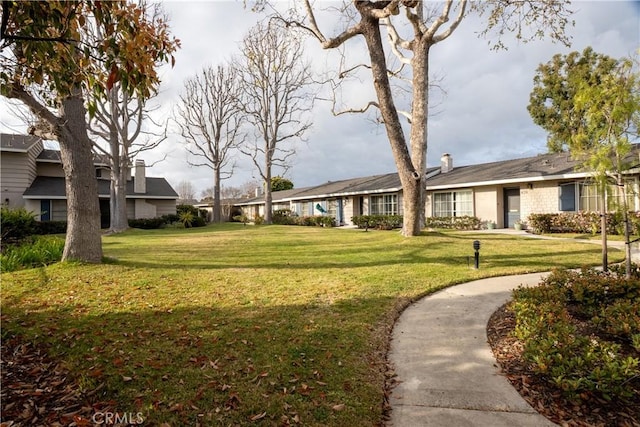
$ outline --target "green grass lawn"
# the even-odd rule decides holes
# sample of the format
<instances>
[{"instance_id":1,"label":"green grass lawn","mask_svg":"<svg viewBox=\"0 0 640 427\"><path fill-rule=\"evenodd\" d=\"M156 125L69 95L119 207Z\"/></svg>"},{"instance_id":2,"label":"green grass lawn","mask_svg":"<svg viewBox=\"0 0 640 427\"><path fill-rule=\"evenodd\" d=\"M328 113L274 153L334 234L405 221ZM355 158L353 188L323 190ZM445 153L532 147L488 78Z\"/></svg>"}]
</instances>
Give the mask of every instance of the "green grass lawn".
<instances>
[{"instance_id":1,"label":"green grass lawn","mask_svg":"<svg viewBox=\"0 0 640 427\"><path fill-rule=\"evenodd\" d=\"M61 264L2 275L2 339L15 335L47 347L53 357L63 363L87 392L102 385L98 399L113 401L118 412L141 412L148 424L193 425L282 424L299 422L304 425L378 425L382 420L387 349L391 327L400 310L415 299L449 285L483 277L599 264L601 253L599 245L465 232L427 233L415 238L402 238L397 231L390 232L283 226L250 226L228 224L191 230L135 230L103 238L104 254L110 261L102 265ZM480 269L474 271L472 241L482 240ZM622 260L622 251L610 254L610 261Z\"/></svg>"}]
</instances>

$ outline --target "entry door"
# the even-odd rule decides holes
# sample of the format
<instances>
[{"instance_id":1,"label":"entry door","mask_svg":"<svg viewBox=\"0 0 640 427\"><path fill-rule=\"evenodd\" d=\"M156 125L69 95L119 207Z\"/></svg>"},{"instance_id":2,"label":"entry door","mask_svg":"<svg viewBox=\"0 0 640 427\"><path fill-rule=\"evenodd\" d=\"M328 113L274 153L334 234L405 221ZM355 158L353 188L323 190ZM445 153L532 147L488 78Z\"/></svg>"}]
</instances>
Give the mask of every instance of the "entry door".
<instances>
[{"instance_id":1,"label":"entry door","mask_svg":"<svg viewBox=\"0 0 640 427\"><path fill-rule=\"evenodd\" d=\"M510 189L505 189L505 224L507 228L513 228L516 221L520 220L520 188L512 188Z\"/></svg>"},{"instance_id":2,"label":"entry door","mask_svg":"<svg viewBox=\"0 0 640 427\"><path fill-rule=\"evenodd\" d=\"M41 200L40 216L40 220L44 222L45 221L50 221L51 219L51 200Z\"/></svg>"}]
</instances>

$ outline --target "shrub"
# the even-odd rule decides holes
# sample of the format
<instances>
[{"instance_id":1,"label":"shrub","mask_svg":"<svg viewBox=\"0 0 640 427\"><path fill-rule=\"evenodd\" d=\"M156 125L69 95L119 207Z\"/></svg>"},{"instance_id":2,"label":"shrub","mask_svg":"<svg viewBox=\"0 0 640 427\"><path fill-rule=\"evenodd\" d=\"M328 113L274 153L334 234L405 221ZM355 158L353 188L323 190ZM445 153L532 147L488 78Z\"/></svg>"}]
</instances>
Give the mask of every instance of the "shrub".
<instances>
[{"instance_id":1,"label":"shrub","mask_svg":"<svg viewBox=\"0 0 640 427\"><path fill-rule=\"evenodd\" d=\"M640 360L623 347L632 348L640 331L640 282L638 278L626 279L617 275L598 272L594 270L585 270L581 272L567 271L556 271L546 278L538 287L516 289L511 307L516 317L515 336L523 342L523 356L544 379L554 384L571 398L578 399L591 395L609 400L614 399L624 399L633 395L640 372Z\"/></svg>"},{"instance_id":2,"label":"shrub","mask_svg":"<svg viewBox=\"0 0 640 427\"><path fill-rule=\"evenodd\" d=\"M6 207L2 207L0 211L0 221L1 239L4 244L11 243L17 243L36 233L36 221L34 217L35 215L23 208L13 209Z\"/></svg>"},{"instance_id":3,"label":"shrub","mask_svg":"<svg viewBox=\"0 0 640 427\"><path fill-rule=\"evenodd\" d=\"M166 224L171 224L175 223L179 221L179 216L176 214L166 214L161 217Z\"/></svg>"},{"instance_id":4,"label":"shrub","mask_svg":"<svg viewBox=\"0 0 640 427\"><path fill-rule=\"evenodd\" d=\"M164 219L160 217L152 218L130 219L128 220L129 226L133 228L146 229L158 229L162 227L165 223Z\"/></svg>"},{"instance_id":5,"label":"shrub","mask_svg":"<svg viewBox=\"0 0 640 427\"><path fill-rule=\"evenodd\" d=\"M289 209L281 209L273 211L272 220L273 224L286 225L297 225L298 223L297 219L297 215Z\"/></svg>"},{"instance_id":6,"label":"shrub","mask_svg":"<svg viewBox=\"0 0 640 427\"><path fill-rule=\"evenodd\" d=\"M67 230L67 221L42 221L40 222L36 222L36 226L35 228L36 234L42 235L57 234L65 234Z\"/></svg>"},{"instance_id":7,"label":"shrub","mask_svg":"<svg viewBox=\"0 0 640 427\"><path fill-rule=\"evenodd\" d=\"M563 212L551 214L530 214L527 219L529 229L536 234L553 233L579 233L596 234L601 232L601 220L600 213L596 212ZM607 214L607 233L620 235L624 234L624 224L622 212L615 212ZM635 235L640 235L640 212L629 212L630 228L630 232Z\"/></svg>"},{"instance_id":8,"label":"shrub","mask_svg":"<svg viewBox=\"0 0 640 427\"><path fill-rule=\"evenodd\" d=\"M178 221L182 222L186 228L195 227L201 227L206 225L206 210L199 209L191 205L182 204L176 206Z\"/></svg>"},{"instance_id":9,"label":"shrub","mask_svg":"<svg viewBox=\"0 0 640 427\"><path fill-rule=\"evenodd\" d=\"M6 248L3 254L0 255L0 267L2 272L8 272L26 268L30 268L47 265L61 260L64 248L65 241L61 238L52 236L38 236L31 239L27 239L18 245L11 245Z\"/></svg>"},{"instance_id":10,"label":"shrub","mask_svg":"<svg viewBox=\"0 0 640 427\"><path fill-rule=\"evenodd\" d=\"M457 217L427 217L425 223L426 227L433 228L451 229L460 230L479 230L482 226L482 222L479 218L472 216L461 216Z\"/></svg>"},{"instance_id":11,"label":"shrub","mask_svg":"<svg viewBox=\"0 0 640 427\"><path fill-rule=\"evenodd\" d=\"M358 227L366 229L371 228L381 230L389 230L402 227L403 217L399 215L360 215L351 217L352 223Z\"/></svg>"}]
</instances>

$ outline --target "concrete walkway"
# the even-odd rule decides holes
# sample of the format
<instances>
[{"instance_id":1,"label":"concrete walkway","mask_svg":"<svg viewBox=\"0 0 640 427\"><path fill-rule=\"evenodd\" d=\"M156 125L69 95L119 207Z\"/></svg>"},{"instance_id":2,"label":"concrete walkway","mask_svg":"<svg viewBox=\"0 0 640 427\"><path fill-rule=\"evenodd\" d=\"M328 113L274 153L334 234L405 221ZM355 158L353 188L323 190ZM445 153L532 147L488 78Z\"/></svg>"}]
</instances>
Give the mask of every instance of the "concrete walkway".
<instances>
[{"instance_id":1,"label":"concrete walkway","mask_svg":"<svg viewBox=\"0 0 640 427\"><path fill-rule=\"evenodd\" d=\"M446 427L477 426L507 427L518 426L551 426L555 425L539 414L524 400L497 368L495 359L487 342L486 326L492 313L510 298L510 290L522 284L535 286L544 274L532 274L483 279L448 288L422 299L405 310L394 328L389 359L395 367L399 384L393 389L390 400L392 406L390 426L399 427L439 426Z\"/></svg>"},{"instance_id":2,"label":"concrete walkway","mask_svg":"<svg viewBox=\"0 0 640 427\"><path fill-rule=\"evenodd\" d=\"M556 426L531 407L500 372L487 340L486 327L490 316L503 304L511 298L511 290L521 285L535 286L547 273L530 274L483 279L451 287L426 297L407 308L394 327L389 360L394 365L399 383L392 391L390 402L392 407L390 425L394 427L420 427L424 426L443 427L483 426L500 427ZM517 235L534 238L549 238L514 230L486 230L486 232ZM640 258L637 243L632 246L632 260L638 264ZM624 242L609 242L610 246L624 250ZM581 241L600 245L600 241Z\"/></svg>"}]
</instances>

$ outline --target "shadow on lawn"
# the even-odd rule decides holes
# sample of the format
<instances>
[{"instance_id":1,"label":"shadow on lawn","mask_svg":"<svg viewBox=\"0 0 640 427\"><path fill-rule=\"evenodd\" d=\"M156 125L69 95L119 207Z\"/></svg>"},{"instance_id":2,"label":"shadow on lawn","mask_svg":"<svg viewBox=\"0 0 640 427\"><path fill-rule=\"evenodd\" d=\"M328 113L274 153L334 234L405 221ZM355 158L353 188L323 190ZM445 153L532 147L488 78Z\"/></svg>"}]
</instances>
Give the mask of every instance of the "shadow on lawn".
<instances>
[{"instance_id":1,"label":"shadow on lawn","mask_svg":"<svg viewBox=\"0 0 640 427\"><path fill-rule=\"evenodd\" d=\"M444 249L439 256L427 256L422 249L399 252L397 257L390 257L383 261L379 259L354 258L351 253L332 250L328 252L321 249L315 250L306 256L297 254L294 261L288 259L284 253L282 258L250 256L237 256L231 263L228 259L218 260L214 258L206 260L185 260L177 261L182 255L178 250L174 253L169 250L152 257L147 256L140 260L131 260L111 258L108 262L129 267L159 269L174 268L212 269L226 269L230 268L247 269L344 269L374 267L431 264L448 265L452 267L461 267L473 264L474 251L471 246L466 254L453 253L449 254L446 250L448 246L446 243L437 243L430 246L431 251L437 246ZM527 254L491 253L499 243L492 240L490 245L484 244L480 251L481 262L487 267L526 267L539 270L547 270L564 267L576 267L575 262L570 259L576 255L593 256L601 253L601 249L594 245L579 250L550 253L547 257L534 250ZM609 251L618 251L614 247Z\"/></svg>"},{"instance_id":2,"label":"shadow on lawn","mask_svg":"<svg viewBox=\"0 0 640 427\"><path fill-rule=\"evenodd\" d=\"M15 305L6 299L3 304L3 340L5 344L15 338L46 346L55 361L60 362L69 370L69 377L86 393L99 388L88 403L97 408L104 407L106 402L119 413L142 413L147 425L158 425L165 421L177 425L232 425L248 423L255 417L265 412L265 421L278 424L297 420L307 425L376 425L382 417L385 357L389 336L376 333L373 325L376 321L391 324L392 320L379 318L380 313L393 312L397 300L390 298L348 299L330 303L261 307L186 306L166 310L114 311L127 308L107 305L103 313L89 314L82 304L49 305L45 302ZM12 411L3 411L2 422L11 420Z\"/></svg>"}]
</instances>

